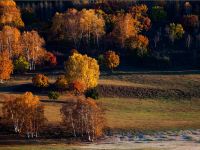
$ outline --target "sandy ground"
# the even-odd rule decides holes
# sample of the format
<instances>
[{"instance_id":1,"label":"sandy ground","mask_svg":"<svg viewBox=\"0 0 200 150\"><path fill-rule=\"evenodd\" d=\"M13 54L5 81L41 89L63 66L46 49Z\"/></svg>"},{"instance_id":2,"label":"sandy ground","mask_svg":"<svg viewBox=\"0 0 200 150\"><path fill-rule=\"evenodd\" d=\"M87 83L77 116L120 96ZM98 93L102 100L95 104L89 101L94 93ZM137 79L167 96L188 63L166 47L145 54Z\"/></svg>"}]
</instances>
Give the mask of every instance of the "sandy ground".
<instances>
[{"instance_id":1,"label":"sandy ground","mask_svg":"<svg viewBox=\"0 0 200 150\"><path fill-rule=\"evenodd\" d=\"M143 142L139 143L131 142L120 142L116 144L114 143L97 143L85 145L86 146L75 147L73 148L82 149L91 149L95 150L104 149L109 149L115 150L113 149L126 150L132 149L135 150L200 150L200 143L198 143L190 141L162 141L158 142Z\"/></svg>"}]
</instances>

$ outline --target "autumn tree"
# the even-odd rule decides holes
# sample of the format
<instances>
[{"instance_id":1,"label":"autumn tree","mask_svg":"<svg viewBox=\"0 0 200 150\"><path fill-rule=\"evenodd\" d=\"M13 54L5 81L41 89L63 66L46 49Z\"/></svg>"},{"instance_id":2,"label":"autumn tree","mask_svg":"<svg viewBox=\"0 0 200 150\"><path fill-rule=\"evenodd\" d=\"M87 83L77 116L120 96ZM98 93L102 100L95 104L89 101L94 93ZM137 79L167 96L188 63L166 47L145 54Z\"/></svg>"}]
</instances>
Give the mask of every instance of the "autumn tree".
<instances>
[{"instance_id":1,"label":"autumn tree","mask_svg":"<svg viewBox=\"0 0 200 150\"><path fill-rule=\"evenodd\" d=\"M13 66L12 61L9 57L9 52L5 50L1 52L0 53L0 81L2 84L3 80L5 80L9 79L11 74L13 71Z\"/></svg>"},{"instance_id":2,"label":"autumn tree","mask_svg":"<svg viewBox=\"0 0 200 150\"><path fill-rule=\"evenodd\" d=\"M101 15L96 13L95 10L91 9L88 10L84 9L80 12L80 29L81 29L83 33L83 37L87 43L91 42L92 39L97 45L99 45L99 41L102 36L105 32L104 30L105 22L102 16Z\"/></svg>"},{"instance_id":3,"label":"autumn tree","mask_svg":"<svg viewBox=\"0 0 200 150\"><path fill-rule=\"evenodd\" d=\"M8 26L4 26L2 30L0 32L0 51L7 50L8 50L9 54L9 57L12 58L18 57L22 52L21 43L20 45L21 34L19 30L17 28Z\"/></svg>"},{"instance_id":4,"label":"autumn tree","mask_svg":"<svg viewBox=\"0 0 200 150\"><path fill-rule=\"evenodd\" d=\"M12 123L15 132L23 135L27 135L28 138L38 137L38 133L41 129L41 125L42 126L45 120L44 113L44 109L40 102L38 97L33 95L31 92L26 92L25 94L16 98L17 99L6 100L3 105L3 114L4 118L5 118Z\"/></svg>"},{"instance_id":5,"label":"autumn tree","mask_svg":"<svg viewBox=\"0 0 200 150\"><path fill-rule=\"evenodd\" d=\"M142 29L149 30L149 29L151 26L151 21L147 14L148 9L147 5L141 4L143 5L137 5L130 8L130 13L132 14L133 18L134 18L140 22L138 22L139 24L138 26L140 27L141 31Z\"/></svg>"},{"instance_id":6,"label":"autumn tree","mask_svg":"<svg viewBox=\"0 0 200 150\"><path fill-rule=\"evenodd\" d=\"M17 7L16 3L12 0L1 0L0 3L0 24L3 25L8 25L16 27L23 27L24 25L24 24L21 18L21 14L20 11Z\"/></svg>"},{"instance_id":7,"label":"autumn tree","mask_svg":"<svg viewBox=\"0 0 200 150\"><path fill-rule=\"evenodd\" d=\"M121 13L116 16L115 26L113 31L112 33L114 36L119 42L122 48L126 47L125 46L126 40L129 39L129 40L137 37L139 33L140 33L144 30L148 30L150 28L151 24L151 20L148 18L147 13L148 9L146 5L136 5L138 6L134 6L130 9L130 13Z\"/></svg>"},{"instance_id":8,"label":"autumn tree","mask_svg":"<svg viewBox=\"0 0 200 150\"><path fill-rule=\"evenodd\" d=\"M122 47L122 49L125 45L125 40L131 37L136 35L140 30L140 29L138 25L140 24L139 21L135 20L130 13L126 13L128 14L118 14L117 18L116 16L115 26L112 33L113 35L119 42Z\"/></svg>"},{"instance_id":9,"label":"autumn tree","mask_svg":"<svg viewBox=\"0 0 200 150\"><path fill-rule=\"evenodd\" d=\"M76 53L69 57L69 59L65 64L65 68L66 72L65 74L66 78L70 84L71 83L74 81L78 80L84 83L85 83L87 88L92 88L97 86L100 72L99 71L99 66L96 60L92 58L87 56L88 55L82 55Z\"/></svg>"},{"instance_id":10,"label":"autumn tree","mask_svg":"<svg viewBox=\"0 0 200 150\"><path fill-rule=\"evenodd\" d=\"M145 56L143 55L147 54L148 50L147 48L149 44L149 41L147 37L139 34L139 35L134 36L126 40L126 48L130 51L134 53L138 56Z\"/></svg>"},{"instance_id":11,"label":"autumn tree","mask_svg":"<svg viewBox=\"0 0 200 150\"><path fill-rule=\"evenodd\" d=\"M103 134L104 122L104 118L103 113L101 109L93 99L89 98L86 99L82 98L77 98L77 100L76 101L69 104L65 104L61 109L62 119L63 117L63 122L65 126L74 136L74 137L78 137L79 136L88 140L88 141L92 141Z\"/></svg>"},{"instance_id":12,"label":"autumn tree","mask_svg":"<svg viewBox=\"0 0 200 150\"><path fill-rule=\"evenodd\" d=\"M48 77L42 74L37 74L36 76L32 78L32 82L34 86L41 88L44 88L49 86L49 82Z\"/></svg>"},{"instance_id":13,"label":"autumn tree","mask_svg":"<svg viewBox=\"0 0 200 150\"><path fill-rule=\"evenodd\" d=\"M112 70L118 66L120 62L119 54L118 56L114 51L108 50L110 51L105 52L104 56L105 60L105 63L106 67Z\"/></svg>"},{"instance_id":14,"label":"autumn tree","mask_svg":"<svg viewBox=\"0 0 200 150\"><path fill-rule=\"evenodd\" d=\"M195 31L193 30L199 27L199 19L198 15L187 15L183 17L183 22L182 20L184 28L188 31Z\"/></svg>"},{"instance_id":15,"label":"autumn tree","mask_svg":"<svg viewBox=\"0 0 200 150\"><path fill-rule=\"evenodd\" d=\"M40 37L40 36L37 31L34 31L34 30L30 32L23 32L21 39L22 46L23 50L23 54L28 61L30 65L30 70L35 70L35 67L36 63L41 63L38 61L42 60L41 58L45 56L46 51L43 47L45 43L44 39Z\"/></svg>"},{"instance_id":16,"label":"autumn tree","mask_svg":"<svg viewBox=\"0 0 200 150\"><path fill-rule=\"evenodd\" d=\"M80 11L78 11L75 9L68 9L66 13L56 13L56 14L53 19L52 30L54 34L58 36L62 39L67 39L73 42L75 47L77 48L80 46L81 42L85 42L89 45L91 41L92 42L98 45L100 39L105 32L104 31L105 22L102 16L101 15L96 13L95 10L91 9L88 10L84 9Z\"/></svg>"},{"instance_id":17,"label":"autumn tree","mask_svg":"<svg viewBox=\"0 0 200 150\"><path fill-rule=\"evenodd\" d=\"M82 38L82 33L80 29L80 16L79 12L75 9L69 9L65 12L67 13L56 13L54 17L53 17L51 30L53 31L53 34L61 39L67 39L73 42L76 48L78 48L80 44L80 42Z\"/></svg>"},{"instance_id":18,"label":"autumn tree","mask_svg":"<svg viewBox=\"0 0 200 150\"><path fill-rule=\"evenodd\" d=\"M179 39L183 37L184 31L184 30L181 24L170 23L169 27L167 31L170 39L172 42L173 43L175 39Z\"/></svg>"}]
</instances>

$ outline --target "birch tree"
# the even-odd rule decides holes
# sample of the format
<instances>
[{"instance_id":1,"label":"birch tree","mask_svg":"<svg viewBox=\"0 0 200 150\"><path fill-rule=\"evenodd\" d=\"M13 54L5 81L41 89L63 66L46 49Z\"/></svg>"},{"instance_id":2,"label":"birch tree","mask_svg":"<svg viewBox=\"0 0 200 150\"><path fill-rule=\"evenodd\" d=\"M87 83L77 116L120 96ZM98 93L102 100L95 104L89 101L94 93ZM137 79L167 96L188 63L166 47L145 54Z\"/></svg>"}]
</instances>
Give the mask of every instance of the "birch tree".
<instances>
[{"instance_id":1,"label":"birch tree","mask_svg":"<svg viewBox=\"0 0 200 150\"><path fill-rule=\"evenodd\" d=\"M13 71L13 67L12 60L10 59L8 51L4 50L5 51L0 52L0 83L4 82L3 81L3 80L7 80L9 79L11 74Z\"/></svg>"},{"instance_id":2,"label":"birch tree","mask_svg":"<svg viewBox=\"0 0 200 150\"><path fill-rule=\"evenodd\" d=\"M3 114L4 118L5 118L12 123L13 127L15 132L21 134L21 135L25 135L29 138L31 138L38 137L38 133L40 130L45 120L44 113L44 109L42 105L41 105L38 97L33 95L31 92L26 92L25 94L21 96L14 99L8 100L4 102L3 107Z\"/></svg>"},{"instance_id":3,"label":"birch tree","mask_svg":"<svg viewBox=\"0 0 200 150\"><path fill-rule=\"evenodd\" d=\"M23 50L23 53L28 61L30 65L30 70L35 70L36 63L37 63L42 59L40 58L44 56L46 52L44 48L43 47L45 43L44 39L40 37L40 36L37 32L37 31L32 30L34 31L28 32L23 32L21 39L22 46Z\"/></svg>"}]
</instances>

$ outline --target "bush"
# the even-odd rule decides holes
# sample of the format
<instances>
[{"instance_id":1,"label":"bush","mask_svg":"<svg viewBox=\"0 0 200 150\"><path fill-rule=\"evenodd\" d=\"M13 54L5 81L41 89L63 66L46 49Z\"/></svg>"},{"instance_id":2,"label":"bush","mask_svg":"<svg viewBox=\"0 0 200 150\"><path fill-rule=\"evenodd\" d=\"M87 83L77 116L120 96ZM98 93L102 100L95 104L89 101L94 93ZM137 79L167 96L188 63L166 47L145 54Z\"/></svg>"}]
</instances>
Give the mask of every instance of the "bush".
<instances>
[{"instance_id":1,"label":"bush","mask_svg":"<svg viewBox=\"0 0 200 150\"><path fill-rule=\"evenodd\" d=\"M53 100L57 100L60 96L60 94L58 92L52 91L48 93L48 95L49 99Z\"/></svg>"},{"instance_id":2,"label":"bush","mask_svg":"<svg viewBox=\"0 0 200 150\"><path fill-rule=\"evenodd\" d=\"M84 93L86 89L86 87L85 83L84 83L80 81L75 81L71 83L70 86L70 91L72 91L75 95L79 95Z\"/></svg>"},{"instance_id":3,"label":"bush","mask_svg":"<svg viewBox=\"0 0 200 150\"><path fill-rule=\"evenodd\" d=\"M29 68L29 62L27 61L26 60L24 57L20 56L16 61L15 59L14 66L14 70L17 72L22 73L26 72Z\"/></svg>"},{"instance_id":4,"label":"bush","mask_svg":"<svg viewBox=\"0 0 200 150\"><path fill-rule=\"evenodd\" d=\"M117 55L114 51L108 50L110 51L105 52L104 56L105 60L105 63L106 67L112 70L118 66L120 62L120 58L119 55Z\"/></svg>"},{"instance_id":5,"label":"bush","mask_svg":"<svg viewBox=\"0 0 200 150\"><path fill-rule=\"evenodd\" d=\"M41 88L44 88L49 86L49 82L48 77L44 76L46 75L41 74L37 74L36 76L32 78L32 82L34 86Z\"/></svg>"},{"instance_id":6,"label":"bush","mask_svg":"<svg viewBox=\"0 0 200 150\"><path fill-rule=\"evenodd\" d=\"M95 100L99 99L99 94L97 89L95 88L91 89L88 89L85 93L86 98L91 97L89 98L95 99L97 99Z\"/></svg>"},{"instance_id":7,"label":"bush","mask_svg":"<svg viewBox=\"0 0 200 150\"><path fill-rule=\"evenodd\" d=\"M59 76L61 77L58 77L55 83L54 83L57 90L62 91L66 90L68 85L68 83L64 76Z\"/></svg>"}]
</instances>

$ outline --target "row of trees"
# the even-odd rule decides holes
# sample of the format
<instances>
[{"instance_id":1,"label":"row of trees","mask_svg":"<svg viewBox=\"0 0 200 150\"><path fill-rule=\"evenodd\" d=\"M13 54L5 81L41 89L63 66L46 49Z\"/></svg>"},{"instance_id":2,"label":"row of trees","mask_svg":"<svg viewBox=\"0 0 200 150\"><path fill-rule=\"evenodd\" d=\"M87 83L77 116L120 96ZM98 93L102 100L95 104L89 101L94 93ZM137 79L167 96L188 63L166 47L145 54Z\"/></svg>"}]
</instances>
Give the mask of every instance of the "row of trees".
<instances>
[{"instance_id":1,"label":"row of trees","mask_svg":"<svg viewBox=\"0 0 200 150\"><path fill-rule=\"evenodd\" d=\"M119 13L111 15L106 13L99 9L88 9L90 10L83 9L79 11L75 9L69 9L64 13L56 13L52 21L52 27L51 29L54 34L54 37L58 37L63 40L67 40L71 42L77 49L85 48L89 49L92 47L101 49L106 48L102 45L104 42L110 45L116 44L121 48L126 48L131 50L136 49L143 51L147 51L148 43L148 38L140 33L144 30L148 30L151 26L151 22L147 15L147 11L148 9L146 5L139 5L137 6L133 6L128 13Z\"/></svg>"},{"instance_id":2,"label":"row of trees","mask_svg":"<svg viewBox=\"0 0 200 150\"><path fill-rule=\"evenodd\" d=\"M19 9L17 8L16 3L12 0L3 0L1 1L0 2L0 30L1 28L0 35L0 63L1 61L0 70L0 77L1 81L4 80L9 79L10 75L13 71L13 69L21 73L29 69L30 70L35 70L36 66L36 64L42 64L48 66L54 66L57 64L56 57L51 53L46 51L44 47L45 43L44 39L39 35L37 31L34 30L30 31L25 31L21 32L20 29L25 26L21 18L21 14Z\"/></svg>"},{"instance_id":3,"label":"row of trees","mask_svg":"<svg viewBox=\"0 0 200 150\"><path fill-rule=\"evenodd\" d=\"M60 110L62 115L63 120L63 124L68 133L73 135L75 138L80 137L89 141L94 141L97 137L102 136L104 127L104 121L103 112L94 100L90 98L89 99L83 98L76 98L75 101L68 103L64 104ZM30 92L26 92L25 94L13 99L6 100L3 106L3 118L7 120L8 123L11 123L15 132L23 136L27 136L27 138L37 138L42 130L47 120L46 119L44 113L44 106L40 103L39 97L35 96Z\"/></svg>"}]
</instances>

